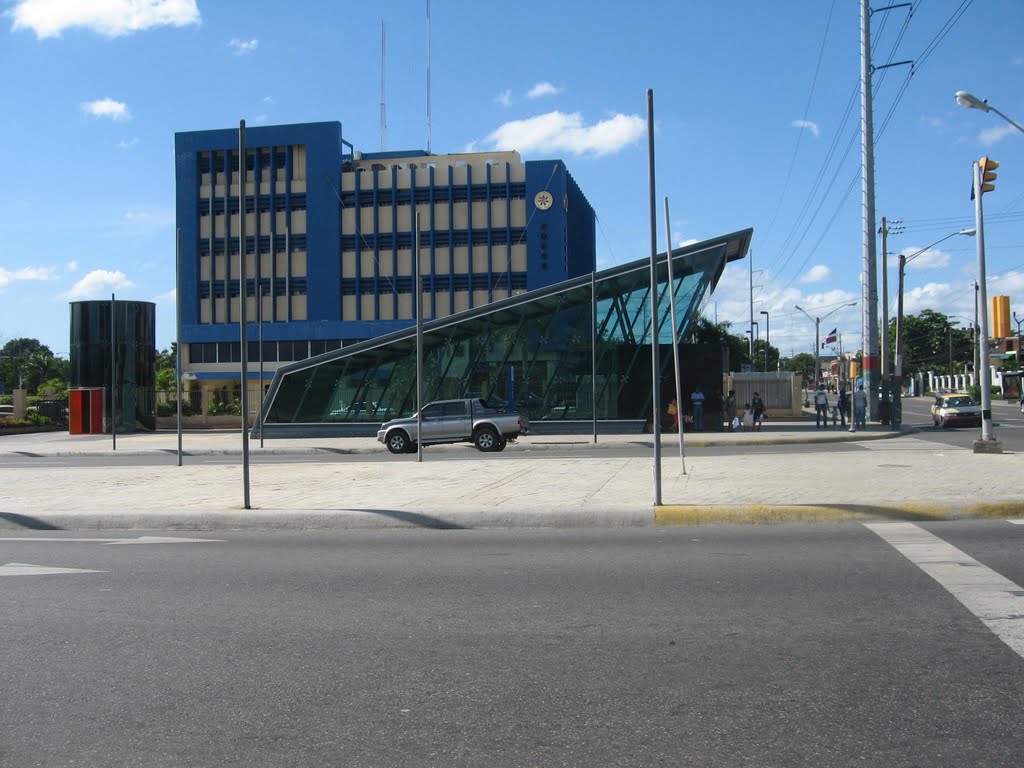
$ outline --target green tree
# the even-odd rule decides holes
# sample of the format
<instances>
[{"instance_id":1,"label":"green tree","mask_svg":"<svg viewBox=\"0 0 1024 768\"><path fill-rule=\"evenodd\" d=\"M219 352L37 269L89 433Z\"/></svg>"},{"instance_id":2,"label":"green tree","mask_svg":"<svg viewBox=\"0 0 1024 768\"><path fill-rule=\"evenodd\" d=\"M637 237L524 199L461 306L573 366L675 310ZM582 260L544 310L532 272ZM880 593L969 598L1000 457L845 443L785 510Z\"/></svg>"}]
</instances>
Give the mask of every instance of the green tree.
<instances>
[{"instance_id":1,"label":"green tree","mask_svg":"<svg viewBox=\"0 0 1024 768\"><path fill-rule=\"evenodd\" d=\"M958 328L946 315L926 308L917 315L905 315L903 319L903 378L919 373L930 371L945 373L961 371L967 363L973 365L974 352L970 329ZM895 360L896 335L896 319L890 320L889 339L891 359Z\"/></svg>"},{"instance_id":2,"label":"green tree","mask_svg":"<svg viewBox=\"0 0 1024 768\"><path fill-rule=\"evenodd\" d=\"M781 360L781 366L783 370L800 373L805 385L815 380L815 365L816 361L815 356L808 353L800 353L792 357Z\"/></svg>"},{"instance_id":3,"label":"green tree","mask_svg":"<svg viewBox=\"0 0 1024 768\"><path fill-rule=\"evenodd\" d=\"M743 365L752 363L749 352L749 341L746 337L730 333L731 323L727 322L715 323L704 317L698 317L689 328L688 340L693 343L715 344L724 347L728 350L728 356L729 368L734 371L740 370ZM758 359L763 361L763 351ZM768 359L772 360L770 351Z\"/></svg>"},{"instance_id":4,"label":"green tree","mask_svg":"<svg viewBox=\"0 0 1024 768\"><path fill-rule=\"evenodd\" d=\"M62 388L67 389L69 369L68 361L56 357L48 347L35 339L25 338L17 338L7 342L0 351L0 380L4 381L8 389L23 388L30 391L37 391L40 385L51 379L59 379L62 383Z\"/></svg>"}]
</instances>

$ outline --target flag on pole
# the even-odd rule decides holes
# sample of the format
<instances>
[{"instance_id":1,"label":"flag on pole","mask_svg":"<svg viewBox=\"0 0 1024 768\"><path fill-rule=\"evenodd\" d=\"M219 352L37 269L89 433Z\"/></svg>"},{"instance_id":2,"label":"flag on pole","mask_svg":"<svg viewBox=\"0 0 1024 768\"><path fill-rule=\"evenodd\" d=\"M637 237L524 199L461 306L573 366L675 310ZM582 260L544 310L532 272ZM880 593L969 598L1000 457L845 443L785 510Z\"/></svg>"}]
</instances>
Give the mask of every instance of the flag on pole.
<instances>
[{"instance_id":1,"label":"flag on pole","mask_svg":"<svg viewBox=\"0 0 1024 768\"><path fill-rule=\"evenodd\" d=\"M837 340L837 328L834 328L830 333L826 335L825 339L822 341L821 346L823 348L829 344L835 343Z\"/></svg>"}]
</instances>

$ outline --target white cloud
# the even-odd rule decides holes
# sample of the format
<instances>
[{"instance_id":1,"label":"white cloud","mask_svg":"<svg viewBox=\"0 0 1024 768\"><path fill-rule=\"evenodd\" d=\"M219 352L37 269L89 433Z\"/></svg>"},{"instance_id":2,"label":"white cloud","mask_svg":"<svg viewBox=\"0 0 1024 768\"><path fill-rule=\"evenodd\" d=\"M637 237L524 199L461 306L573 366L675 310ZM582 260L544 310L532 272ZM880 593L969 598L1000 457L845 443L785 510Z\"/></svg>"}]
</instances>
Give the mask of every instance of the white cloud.
<instances>
[{"instance_id":1,"label":"white cloud","mask_svg":"<svg viewBox=\"0 0 1024 768\"><path fill-rule=\"evenodd\" d=\"M156 304L165 305L170 305L174 306L176 303L176 289L172 289L168 291L152 298L151 301Z\"/></svg>"},{"instance_id":2,"label":"white cloud","mask_svg":"<svg viewBox=\"0 0 1024 768\"><path fill-rule=\"evenodd\" d=\"M815 122L807 120L795 120L790 123L790 126L800 128L806 128L812 133L815 138L818 138L819 134L819 126Z\"/></svg>"},{"instance_id":3,"label":"white cloud","mask_svg":"<svg viewBox=\"0 0 1024 768\"><path fill-rule=\"evenodd\" d=\"M906 263L906 270L946 268L952 263L952 255L948 252L938 248L933 248L920 253L921 246L903 248L899 253L907 257L917 253L919 254ZM898 260L894 259L891 263L893 267L898 269Z\"/></svg>"},{"instance_id":4,"label":"white cloud","mask_svg":"<svg viewBox=\"0 0 1024 768\"><path fill-rule=\"evenodd\" d=\"M506 89L494 97L494 102L506 107L510 106L512 102L512 95L510 89Z\"/></svg>"},{"instance_id":5,"label":"white cloud","mask_svg":"<svg viewBox=\"0 0 1024 768\"><path fill-rule=\"evenodd\" d=\"M229 41L228 45L236 56L241 56L255 51L258 47L259 43L258 39L242 40L234 38Z\"/></svg>"},{"instance_id":6,"label":"white cloud","mask_svg":"<svg viewBox=\"0 0 1024 768\"><path fill-rule=\"evenodd\" d=\"M549 82L543 81L534 85L526 94L527 99L533 100L552 95L556 95L562 91Z\"/></svg>"},{"instance_id":7,"label":"white cloud","mask_svg":"<svg viewBox=\"0 0 1024 768\"><path fill-rule=\"evenodd\" d=\"M680 248L700 242L695 238L690 238L681 241L677 243L676 248Z\"/></svg>"},{"instance_id":8,"label":"white cloud","mask_svg":"<svg viewBox=\"0 0 1024 768\"><path fill-rule=\"evenodd\" d=\"M139 137L134 137L129 140L121 140L118 144L118 148L126 150L134 148L138 145L140 140Z\"/></svg>"},{"instance_id":9,"label":"white cloud","mask_svg":"<svg viewBox=\"0 0 1024 768\"><path fill-rule=\"evenodd\" d=\"M922 115L920 119L923 124L935 130L941 130L943 127L943 122L941 118L932 116Z\"/></svg>"},{"instance_id":10,"label":"white cloud","mask_svg":"<svg viewBox=\"0 0 1024 768\"><path fill-rule=\"evenodd\" d=\"M928 283L923 286L916 287L908 291L904 290L904 316L919 313L926 308L945 313L950 311L949 307L954 304L955 294L963 294L963 289L959 287L955 290L949 283Z\"/></svg>"},{"instance_id":11,"label":"white cloud","mask_svg":"<svg viewBox=\"0 0 1024 768\"><path fill-rule=\"evenodd\" d=\"M20 0L9 13L14 19L12 30L30 29L40 39L59 37L65 29L81 28L91 30L111 39L160 26L184 26L200 23L200 13L194 0Z\"/></svg>"},{"instance_id":12,"label":"white cloud","mask_svg":"<svg viewBox=\"0 0 1024 768\"><path fill-rule=\"evenodd\" d=\"M262 102L267 104L272 105L275 103L274 98L271 96L266 96L262 98Z\"/></svg>"},{"instance_id":13,"label":"white cloud","mask_svg":"<svg viewBox=\"0 0 1024 768\"><path fill-rule=\"evenodd\" d=\"M567 114L557 111L525 119L507 122L500 126L485 139L492 149L511 149L526 153L535 152L566 152L576 155L602 155L614 153L639 140L645 134L646 122L640 116L619 114L590 126L585 126L580 113Z\"/></svg>"},{"instance_id":14,"label":"white cloud","mask_svg":"<svg viewBox=\"0 0 1024 768\"><path fill-rule=\"evenodd\" d=\"M68 292L61 294L61 298L65 298L69 300L79 300L105 298L110 294L118 290L133 288L134 284L122 271L93 270L76 283Z\"/></svg>"},{"instance_id":15,"label":"white cloud","mask_svg":"<svg viewBox=\"0 0 1024 768\"><path fill-rule=\"evenodd\" d=\"M117 101L108 97L81 104L81 109L87 114L98 118L107 117L115 121L126 121L131 119L131 115L125 103Z\"/></svg>"},{"instance_id":16,"label":"white cloud","mask_svg":"<svg viewBox=\"0 0 1024 768\"><path fill-rule=\"evenodd\" d=\"M990 147L1001 141L1011 135L1020 133L1014 126L1007 124L1005 125L998 125L994 127L983 130L979 136L979 142L986 147Z\"/></svg>"},{"instance_id":17,"label":"white cloud","mask_svg":"<svg viewBox=\"0 0 1024 768\"><path fill-rule=\"evenodd\" d=\"M67 262L66 267L68 271L76 271L78 268L78 262L74 260Z\"/></svg>"},{"instance_id":18,"label":"white cloud","mask_svg":"<svg viewBox=\"0 0 1024 768\"><path fill-rule=\"evenodd\" d=\"M828 279L832 276L832 272L830 268L824 265L815 265L801 278L800 282L806 284L818 283Z\"/></svg>"},{"instance_id":19,"label":"white cloud","mask_svg":"<svg viewBox=\"0 0 1024 768\"><path fill-rule=\"evenodd\" d=\"M53 268L49 267L26 267L10 271L0 267L0 291L15 281L27 281L32 280L39 281L52 280L57 278Z\"/></svg>"}]
</instances>

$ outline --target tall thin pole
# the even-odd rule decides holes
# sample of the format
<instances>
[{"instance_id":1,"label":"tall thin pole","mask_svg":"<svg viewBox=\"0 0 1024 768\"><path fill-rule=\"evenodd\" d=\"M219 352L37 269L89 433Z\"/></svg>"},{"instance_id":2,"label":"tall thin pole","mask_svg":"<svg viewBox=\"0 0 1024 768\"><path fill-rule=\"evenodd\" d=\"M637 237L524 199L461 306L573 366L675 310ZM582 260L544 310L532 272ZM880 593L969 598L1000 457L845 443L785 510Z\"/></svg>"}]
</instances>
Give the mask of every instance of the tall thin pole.
<instances>
[{"instance_id":1,"label":"tall thin pole","mask_svg":"<svg viewBox=\"0 0 1024 768\"><path fill-rule=\"evenodd\" d=\"M246 192L247 170L245 138L245 120L239 122L239 242L239 282L240 312L239 316L241 357L241 422L243 469L244 509L250 509L249 458L248 424L248 382L247 301L246 238Z\"/></svg>"},{"instance_id":2,"label":"tall thin pole","mask_svg":"<svg viewBox=\"0 0 1024 768\"><path fill-rule=\"evenodd\" d=\"M182 400L181 357L182 353L181 334L181 266L181 227L176 230L176 344L175 365L177 416L177 466L182 466L183 459L182 430Z\"/></svg>"},{"instance_id":3,"label":"tall thin pole","mask_svg":"<svg viewBox=\"0 0 1024 768\"><path fill-rule=\"evenodd\" d=\"M114 293L111 294L111 320L110 329L111 351L111 425L112 449L116 451L116 418L117 414L116 403L117 384L116 369L116 343L115 312L116 306Z\"/></svg>"},{"instance_id":4,"label":"tall thin pole","mask_svg":"<svg viewBox=\"0 0 1024 768\"><path fill-rule=\"evenodd\" d=\"M988 347L989 332L988 317L987 285L984 242L984 233L982 175L980 163L976 162L973 165L975 199L978 277L978 301L980 322L978 346L979 350L982 421L981 441L995 442L992 420L991 405L991 374L989 362Z\"/></svg>"},{"instance_id":5,"label":"tall thin pole","mask_svg":"<svg viewBox=\"0 0 1024 768\"><path fill-rule=\"evenodd\" d=\"M822 321L817 316L815 319L815 326L816 330L815 335L815 374L814 389L817 390L820 382L820 322Z\"/></svg>"},{"instance_id":6,"label":"tall thin pole","mask_svg":"<svg viewBox=\"0 0 1024 768\"><path fill-rule=\"evenodd\" d=\"M264 393L263 389L264 373L263 323L263 302L264 294L262 285L257 276L257 288L256 292L258 304L257 308L258 320L259 373L258 395L259 393L258 425L260 441L260 448L264 447L263 421ZM257 259L259 259L258 248L256 251Z\"/></svg>"},{"instance_id":7,"label":"tall thin pole","mask_svg":"<svg viewBox=\"0 0 1024 768\"><path fill-rule=\"evenodd\" d=\"M754 331L753 308L753 288L752 277L753 273L752 264L752 252L748 252L749 281L749 306L750 334L749 355L753 371L754 357Z\"/></svg>"},{"instance_id":8,"label":"tall thin pole","mask_svg":"<svg viewBox=\"0 0 1024 768\"><path fill-rule=\"evenodd\" d=\"M882 400L889 399L889 391L891 387L890 359L888 340L888 291L887 268L887 231L886 217L882 216L880 229L881 239L881 266L882 311L880 357L880 368L882 384Z\"/></svg>"},{"instance_id":9,"label":"tall thin pole","mask_svg":"<svg viewBox=\"0 0 1024 768\"><path fill-rule=\"evenodd\" d=\"M427 153L431 154L431 68L430 45L430 0L426 0L426 103Z\"/></svg>"},{"instance_id":10,"label":"tall thin pole","mask_svg":"<svg viewBox=\"0 0 1024 768\"><path fill-rule=\"evenodd\" d=\"M591 340L592 358L591 385L593 441L596 445L598 441L597 416L597 404L596 400L597 392L597 386L596 382L597 368L596 362L597 352L597 304L596 281L596 272L592 270L591 277L591 299L592 309Z\"/></svg>"},{"instance_id":11,"label":"tall thin pole","mask_svg":"<svg viewBox=\"0 0 1024 768\"><path fill-rule=\"evenodd\" d=\"M980 382L980 348L978 342L979 320L978 295L979 289L978 282L974 280L974 324L972 328L972 342L974 357L974 378L976 382Z\"/></svg>"},{"instance_id":12,"label":"tall thin pole","mask_svg":"<svg viewBox=\"0 0 1024 768\"><path fill-rule=\"evenodd\" d=\"M381 25L381 90L380 113L380 149L383 153L386 149L386 136L387 132L386 123L385 77L385 23L382 18Z\"/></svg>"},{"instance_id":13,"label":"tall thin pole","mask_svg":"<svg viewBox=\"0 0 1024 768\"><path fill-rule=\"evenodd\" d=\"M675 288L671 240L671 231L668 196L664 199L665 215L665 222L667 245L668 295L670 303L670 314L672 326L672 337L674 369L674 379L677 408L677 416L683 400L682 395L679 344L676 311ZM679 451L682 473L686 475L683 421L679 419L680 428L678 430Z\"/></svg>"},{"instance_id":14,"label":"tall thin pole","mask_svg":"<svg viewBox=\"0 0 1024 768\"><path fill-rule=\"evenodd\" d=\"M654 504L659 507L662 502L661 471L660 382L660 367L658 337L657 251L655 160L654 131L654 104L653 89L647 89L647 111L649 179L650 251L651 352L652 362L652 426L654 450Z\"/></svg>"},{"instance_id":15,"label":"tall thin pole","mask_svg":"<svg viewBox=\"0 0 1024 768\"><path fill-rule=\"evenodd\" d=\"M422 298L419 241L419 211L415 213L413 245L412 251L414 267L415 283L416 342L416 393L417 415L417 461L422 463L423 453L422 430L423 386L423 347Z\"/></svg>"},{"instance_id":16,"label":"tall thin pole","mask_svg":"<svg viewBox=\"0 0 1024 768\"><path fill-rule=\"evenodd\" d=\"M863 368L868 400L869 418L876 419L879 408L878 399L879 384L877 284L877 263L875 233L875 203L874 180L872 76L870 37L870 25L871 11L868 0L861 0L861 65L862 150L863 266L862 300L865 341Z\"/></svg>"}]
</instances>

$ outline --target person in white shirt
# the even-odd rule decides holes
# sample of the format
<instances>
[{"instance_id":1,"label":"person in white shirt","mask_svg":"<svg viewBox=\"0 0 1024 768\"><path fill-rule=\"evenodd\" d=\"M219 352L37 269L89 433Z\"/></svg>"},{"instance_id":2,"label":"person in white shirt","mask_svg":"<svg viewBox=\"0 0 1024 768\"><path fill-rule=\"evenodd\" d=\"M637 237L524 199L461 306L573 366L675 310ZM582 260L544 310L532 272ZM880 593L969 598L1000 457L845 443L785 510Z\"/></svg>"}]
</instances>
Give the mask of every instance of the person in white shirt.
<instances>
[{"instance_id":1,"label":"person in white shirt","mask_svg":"<svg viewBox=\"0 0 1024 768\"><path fill-rule=\"evenodd\" d=\"M856 428L866 428L866 415L868 400L863 385L859 385L857 391L854 392L852 400L853 406L853 421Z\"/></svg>"},{"instance_id":2,"label":"person in white shirt","mask_svg":"<svg viewBox=\"0 0 1024 768\"><path fill-rule=\"evenodd\" d=\"M828 396L823 385L819 384L814 396L814 402L816 414L816 428L827 428L828 424L829 407Z\"/></svg>"}]
</instances>

